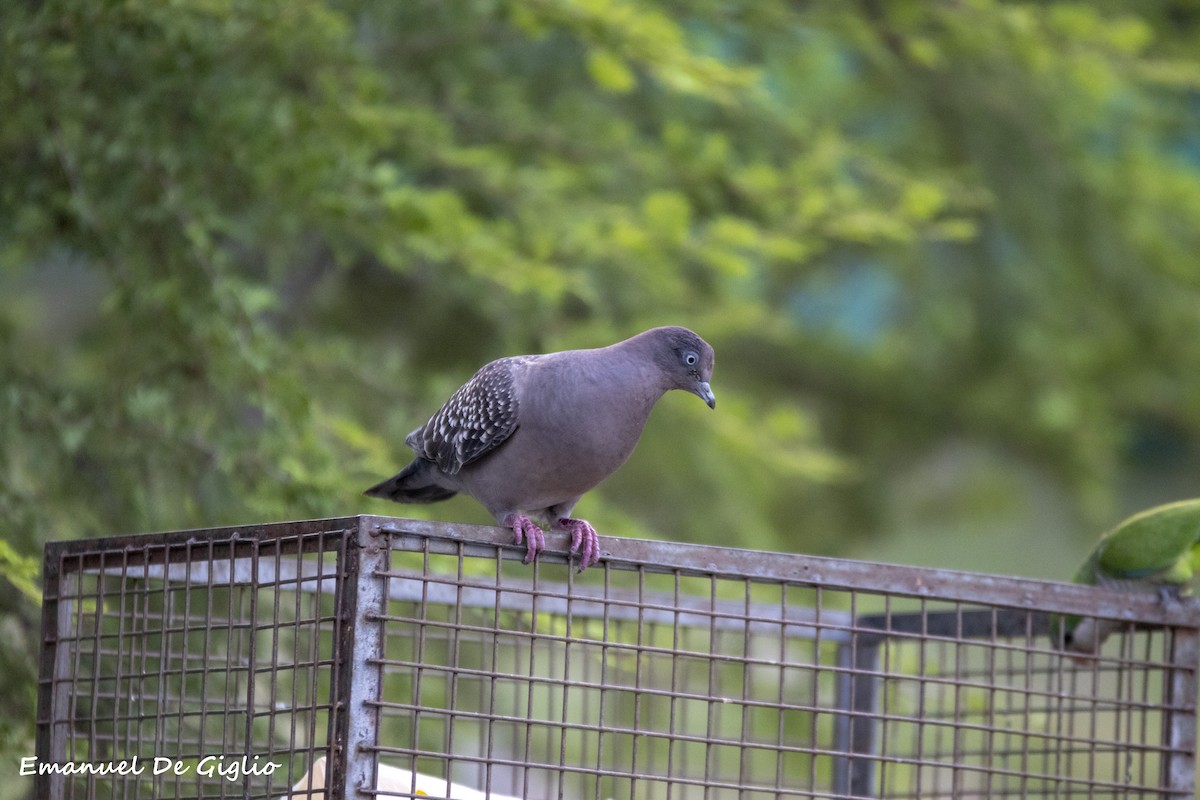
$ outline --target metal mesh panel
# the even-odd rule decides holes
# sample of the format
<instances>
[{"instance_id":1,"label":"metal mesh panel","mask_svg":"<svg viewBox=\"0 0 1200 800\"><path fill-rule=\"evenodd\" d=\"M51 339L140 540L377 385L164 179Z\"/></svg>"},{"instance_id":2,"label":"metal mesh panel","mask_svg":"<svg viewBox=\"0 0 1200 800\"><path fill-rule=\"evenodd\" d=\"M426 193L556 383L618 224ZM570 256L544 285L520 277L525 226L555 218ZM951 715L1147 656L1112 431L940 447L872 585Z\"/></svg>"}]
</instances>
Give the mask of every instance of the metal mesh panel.
<instances>
[{"instance_id":1,"label":"metal mesh panel","mask_svg":"<svg viewBox=\"0 0 1200 800\"><path fill-rule=\"evenodd\" d=\"M1171 758L1190 759L1190 742L1169 743L1170 681L1177 673L1170 632L1130 632L1106 648L1105 658L1078 665L1058 652L1042 633L1046 629L1044 615L958 605L953 611L877 616L863 621L886 632L859 645L850 680L877 705L878 713L869 717L878 757L859 782L887 798L1095 797L1099 798L1160 797L1166 767Z\"/></svg>"},{"instance_id":2,"label":"metal mesh panel","mask_svg":"<svg viewBox=\"0 0 1200 800\"><path fill-rule=\"evenodd\" d=\"M509 533L493 529L362 516L356 519L112 540L117 546L65 542L49 550L39 758L58 762L167 757L189 764L210 753L281 764L271 776L57 778L44 784L50 797L513 798L1026 798L1192 798L1196 723L1197 601L1165 607L1153 599L1064 584L658 542L601 540L613 553L580 576L566 564L557 534L535 565L521 565ZM1054 641L1054 619L1084 612L1123 621L1098 657L1072 661Z\"/></svg>"},{"instance_id":3,"label":"metal mesh panel","mask_svg":"<svg viewBox=\"0 0 1200 800\"><path fill-rule=\"evenodd\" d=\"M776 601L716 599L717 581L641 573L628 588L511 580L440 573L432 563L429 572L415 573L393 567L388 572L391 601L383 621L386 640L379 753L411 769L521 797L697 796L696 792L763 786L766 794L743 793L742 797L781 796L793 775L817 770L811 747L815 730L833 731L814 716L823 694L832 706L835 673L814 674L814 666L834 659L837 643L817 641L804 613L785 623L781 586ZM793 691L809 698L793 703Z\"/></svg>"},{"instance_id":4,"label":"metal mesh panel","mask_svg":"<svg viewBox=\"0 0 1200 800\"><path fill-rule=\"evenodd\" d=\"M345 535L322 532L281 537L249 538L214 531L210 537L134 537L98 548L51 548L47 558L46 629L39 739L41 761L87 765L116 774L52 775L40 777L42 789L54 798L268 797L274 784L285 788L327 744L337 666L337 553Z\"/></svg>"},{"instance_id":5,"label":"metal mesh panel","mask_svg":"<svg viewBox=\"0 0 1200 800\"><path fill-rule=\"evenodd\" d=\"M1190 742L1168 744L1171 680L1194 681L1194 664L1179 665L1171 632L1129 630L1111 641L1103 657L1081 668L1050 641L1047 614L1007 606L914 599L863 589L786 581L784 569L753 577L718 568L697 572L693 563L607 564L583 577L550 567L512 572L497 567L496 555L397 533L384 575L389 583L378 754L384 762L517 797L750 798L853 796L900 798L980 797L1161 797L1168 759L1191 759Z\"/></svg>"}]
</instances>

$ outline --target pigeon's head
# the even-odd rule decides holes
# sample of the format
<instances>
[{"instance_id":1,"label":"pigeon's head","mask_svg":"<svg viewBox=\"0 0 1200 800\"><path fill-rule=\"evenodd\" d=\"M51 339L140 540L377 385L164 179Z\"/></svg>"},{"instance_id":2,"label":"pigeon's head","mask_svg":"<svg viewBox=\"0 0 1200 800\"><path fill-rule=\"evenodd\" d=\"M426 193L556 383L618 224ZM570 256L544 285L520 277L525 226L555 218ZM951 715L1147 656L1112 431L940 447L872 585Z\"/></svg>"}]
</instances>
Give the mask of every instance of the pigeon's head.
<instances>
[{"instance_id":1,"label":"pigeon's head","mask_svg":"<svg viewBox=\"0 0 1200 800\"><path fill-rule=\"evenodd\" d=\"M669 388L687 391L697 395L711 408L715 408L716 400L710 385L715 359L713 348L705 341L692 331L681 327L664 327L653 329L642 335L651 338L654 344L654 358L666 376Z\"/></svg>"}]
</instances>

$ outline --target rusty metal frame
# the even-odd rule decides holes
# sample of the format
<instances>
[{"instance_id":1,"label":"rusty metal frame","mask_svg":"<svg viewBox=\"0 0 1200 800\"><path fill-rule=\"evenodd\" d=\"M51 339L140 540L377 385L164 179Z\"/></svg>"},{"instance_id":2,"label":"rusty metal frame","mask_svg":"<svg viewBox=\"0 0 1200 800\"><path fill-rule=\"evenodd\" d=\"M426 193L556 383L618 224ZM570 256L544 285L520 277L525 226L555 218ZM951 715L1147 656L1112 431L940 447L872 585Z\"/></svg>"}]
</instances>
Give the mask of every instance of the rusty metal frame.
<instances>
[{"instance_id":1,"label":"rusty metal frame","mask_svg":"<svg viewBox=\"0 0 1200 800\"><path fill-rule=\"evenodd\" d=\"M1096 731L1060 734L1058 739L1112 750L1126 745L1158 769L1155 797L1179 798L1195 796L1197 669L1200 657L1200 600L1164 605L1157 598L1029 579L656 541L601 538L602 562L580 578L568 566L566 534L548 533L546 551L516 579L506 564L524 556L503 529L372 516L51 543L46 548L37 745L39 759L71 761L64 732L97 698L95 681L89 699L76 696L80 656L70 646L85 618L100 641L99 615L82 613L81 603L105 601L81 595L81 581L111 581L122 608L134 602L130 581L151 579L181 590L171 600L184 606L219 587L292 587L333 597L334 613L320 623L334 632L326 732L306 731L309 761L317 752L311 742L325 738L328 798L374 797L381 756L406 755L415 763L435 763L436 751L417 742L391 748L378 740L382 716L402 713L419 722L422 673L456 703L460 692L489 678L458 663L460 648L499 646L486 625L466 621L464 614L489 610L497 631L504 601L522 597L529 614L560 620L564 632L527 639L525 661L505 670L535 674L550 657L563 678L538 680L564 697L556 722L558 755L539 763L530 749L536 720L513 720L488 711L496 702L496 678L491 679L491 698L480 711L424 712L453 745L456 721L481 729L488 748L475 760L484 790L496 791L494 739L523 724L525 785L530 787L530 764L567 763L567 734L596 738L593 763L569 767L600 796L601 779L650 780L649 764L660 757L680 765L705 737L681 732L674 717L675 674L666 690L650 689L641 654L671 655L641 635L651 626L743 635L742 651L720 656L744 667L742 697L750 696L750 669L774 660L750 652L750 633L779 631L837 652L819 671L836 679L833 707L812 713L835 712L831 738L812 755L832 760L832 784L826 790L787 789L776 774L774 796L924 797L920 768L936 766L995 783L1048 781L1054 765L1028 766L1038 760L1027 741L999 767L958 739L959 691L989 691L999 668L986 659L1010 658L1063 662L1051 637L1053 618L1066 613L1109 618L1154 638L1155 645L1102 658L1069 680L1118 682L1129 709L1150 709L1161 730L1120 730L1121 740ZM579 724L568 712L569 679L586 659L586 619L605 631L631 625L639 633L622 651L637 656L632 692L667 694L673 714L656 745L640 753L635 742L628 770L604 767L606 693L599 689L598 723ZM389 675L410 659L388 659L389 630L400 630L437 631L429 646L444 649L449 667L415 668L413 703L389 700ZM951 731L950 751L934 766L919 751L881 754L881 739L895 729L928 725L930 740ZM918 694L931 687L951 693L947 708L901 713L888 710L902 691ZM943 675L932 662L938 649L971 645L991 674L958 664ZM259 609L257 592L247 599L251 630L266 638L281 622L279 603ZM1054 713L1055 691L1074 691L1061 681L1059 689L1028 690L1014 716ZM678 781L679 791L739 792L736 781L710 775L706 756L703 777ZM70 797L67 779L51 775L36 778L38 797ZM780 684L777 698L740 705L744 734L753 710L791 707ZM975 726L967 732L1000 751L1008 735L997 726ZM445 619L410 618L390 610L394 603L445 610ZM1121 776L1097 777L1089 785L1095 797L1118 796ZM887 776L903 769L917 770L913 789L894 790ZM910 681L902 657L905 646L918 648L921 673ZM183 667L161 636L158 672ZM778 603L756 602L751 587L782 587ZM216 630L221 619L184 621L183 632ZM680 583L699 578L712 588L706 596L682 592ZM253 794L246 782L238 797L290 797L280 778L269 795ZM812 606L787 603L792 590L816 593ZM494 563L487 577L464 573L464 564ZM134 721L159 712L152 704L128 708ZM611 662L602 659L596 687L613 679ZM282 557L280 540L296 540L296 559ZM741 597L719 597L718 588L741 583ZM241 740L262 736L248 714ZM274 694L283 684L267 669L265 690ZM1154 675L1165 681L1160 699L1148 689ZM119 627L112 646L141 631ZM775 749L778 765L793 751L779 743ZM822 601L836 595L850 604L840 609ZM255 665L263 655L245 651L238 656ZM740 776L753 772L743 749ZM416 797L415 777L407 792L386 796ZM668 590L649 587L661 575ZM249 635L244 644L253 652L258 638ZM401 554L419 558L415 571Z\"/></svg>"},{"instance_id":2,"label":"rusty metal frame","mask_svg":"<svg viewBox=\"0 0 1200 800\"><path fill-rule=\"evenodd\" d=\"M164 755L194 771L204 747L230 746L229 757L241 756L257 740L265 757L315 752L313 742L331 740L344 725L344 712L332 687L341 686L348 671L341 646L322 647L319 636L336 639L346 605L342 597L359 582L346 572L346 540L359 521L348 518L259 526L245 526L48 543L45 549L43 623L35 745L39 763L128 761L136 755L143 775L151 772L150 755ZM131 777L123 787L111 779L113 797L190 796L179 777L168 774L149 783ZM56 772L34 774L36 796L55 798L95 796L98 790ZM277 730L275 708L256 712L260 689L309 715L306 729ZM239 782L219 777L201 796L251 797L245 775ZM294 664L281 666L280 640L291 633L296 648L303 637L309 641L307 652L293 652ZM245 707L241 723L230 723L216 706L232 701ZM279 681L287 671L310 677L310 684ZM230 608L214 609L213 596L223 592ZM284 599L291 599L296 619L287 620ZM258 605L263 591L275 594L271 604ZM330 687L310 685L326 672ZM191 636L191 651L173 649ZM314 727L316 716L328 717L328 726ZM301 610L301 597L313 605L311 612ZM333 604L333 611L322 611L321 602ZM100 705L112 709L99 716Z\"/></svg>"}]
</instances>

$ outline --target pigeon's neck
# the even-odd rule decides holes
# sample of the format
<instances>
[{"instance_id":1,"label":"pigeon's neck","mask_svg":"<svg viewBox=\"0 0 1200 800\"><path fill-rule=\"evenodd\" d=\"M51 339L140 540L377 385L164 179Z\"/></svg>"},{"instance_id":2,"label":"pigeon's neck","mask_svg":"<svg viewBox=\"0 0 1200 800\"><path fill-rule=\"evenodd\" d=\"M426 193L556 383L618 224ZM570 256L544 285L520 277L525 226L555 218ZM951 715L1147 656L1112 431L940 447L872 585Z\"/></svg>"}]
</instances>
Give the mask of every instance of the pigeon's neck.
<instances>
[{"instance_id":1,"label":"pigeon's neck","mask_svg":"<svg viewBox=\"0 0 1200 800\"><path fill-rule=\"evenodd\" d=\"M607 377L629 402L643 405L647 415L653 406L671 387L668 377L656 360L656 351L639 336L596 351L598 359Z\"/></svg>"},{"instance_id":2,"label":"pigeon's neck","mask_svg":"<svg viewBox=\"0 0 1200 800\"><path fill-rule=\"evenodd\" d=\"M544 383L554 387L553 393L561 397L560 403L573 407L588 407L591 411L624 409L620 413L627 417L647 417L654 404L668 389L661 369L641 353L625 346L630 342L621 342L616 345L588 350L569 351L537 357L536 368L560 377ZM540 402L535 397L525 397L522 402Z\"/></svg>"}]
</instances>

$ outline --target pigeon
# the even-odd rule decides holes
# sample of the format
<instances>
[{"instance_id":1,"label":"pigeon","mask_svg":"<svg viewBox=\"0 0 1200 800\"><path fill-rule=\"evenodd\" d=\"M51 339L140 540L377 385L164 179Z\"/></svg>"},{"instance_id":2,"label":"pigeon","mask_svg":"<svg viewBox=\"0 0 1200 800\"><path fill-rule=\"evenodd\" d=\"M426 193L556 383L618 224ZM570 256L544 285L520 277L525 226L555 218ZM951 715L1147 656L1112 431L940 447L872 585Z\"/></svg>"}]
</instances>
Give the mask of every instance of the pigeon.
<instances>
[{"instance_id":1,"label":"pigeon","mask_svg":"<svg viewBox=\"0 0 1200 800\"><path fill-rule=\"evenodd\" d=\"M697 394L712 409L716 402L710 383L714 362L714 349L690 329L670 326L654 328L607 347L501 358L484 365L422 426L411 432L404 441L417 455L400 473L366 490L365 495L405 503L431 503L463 493L479 501L501 526L513 529L517 545L526 545L525 563L530 563L545 545L543 526L571 533L571 554L579 553L580 572L600 559L597 531L586 521L569 517L579 498L619 468L632 454L656 401L674 388Z\"/></svg>"}]
</instances>

